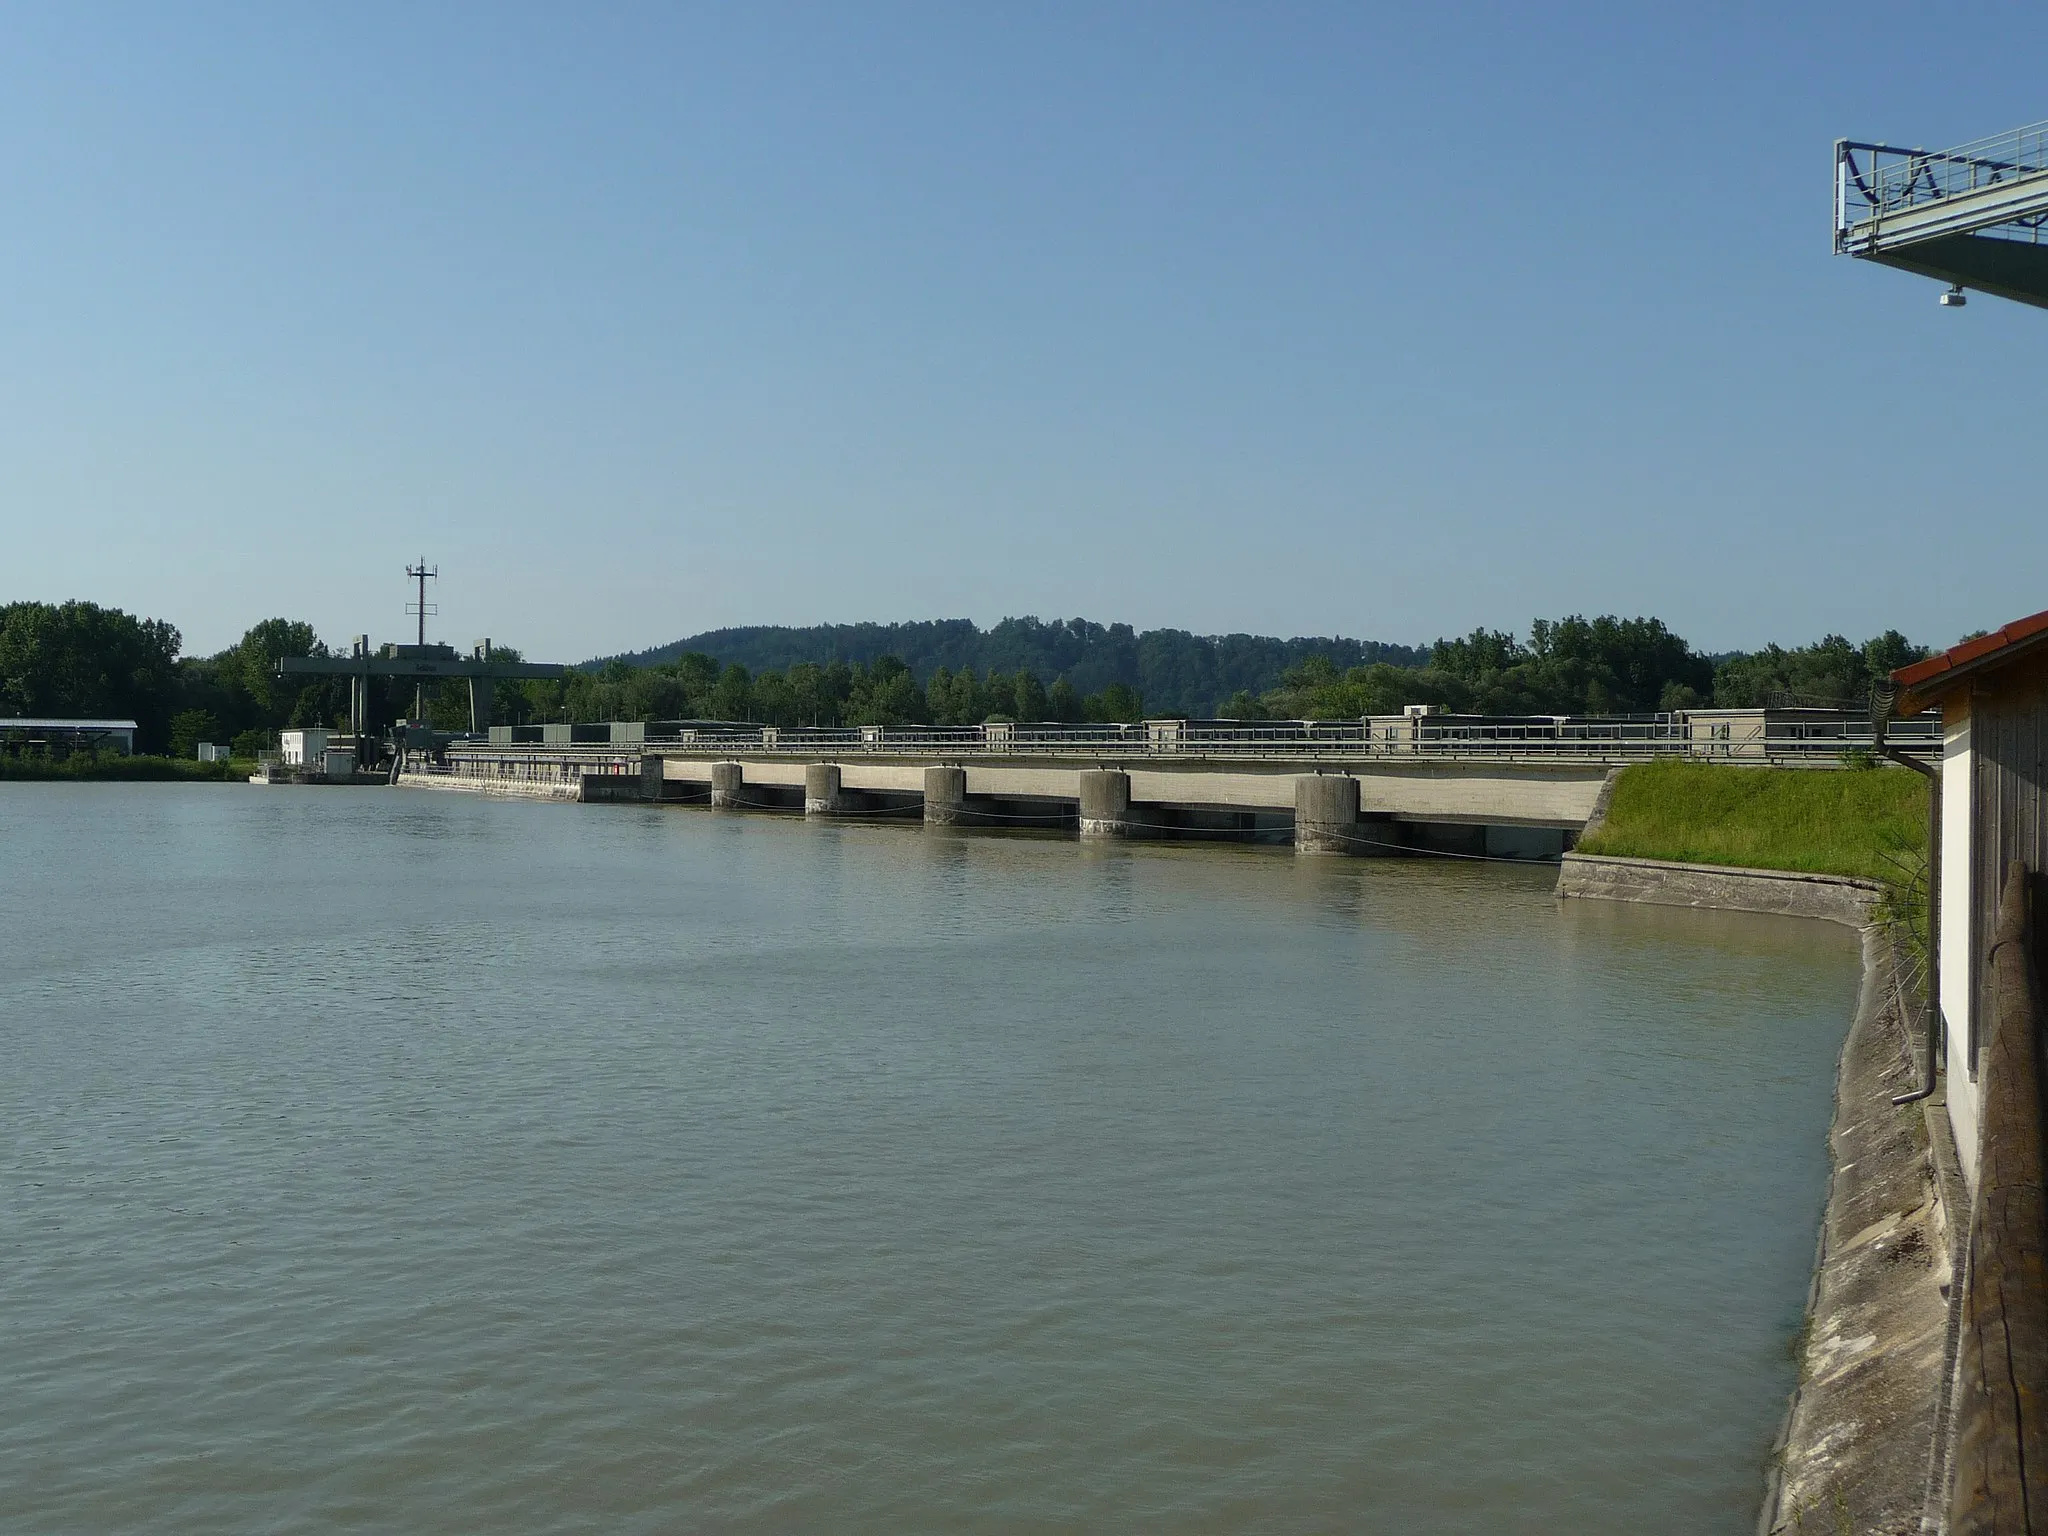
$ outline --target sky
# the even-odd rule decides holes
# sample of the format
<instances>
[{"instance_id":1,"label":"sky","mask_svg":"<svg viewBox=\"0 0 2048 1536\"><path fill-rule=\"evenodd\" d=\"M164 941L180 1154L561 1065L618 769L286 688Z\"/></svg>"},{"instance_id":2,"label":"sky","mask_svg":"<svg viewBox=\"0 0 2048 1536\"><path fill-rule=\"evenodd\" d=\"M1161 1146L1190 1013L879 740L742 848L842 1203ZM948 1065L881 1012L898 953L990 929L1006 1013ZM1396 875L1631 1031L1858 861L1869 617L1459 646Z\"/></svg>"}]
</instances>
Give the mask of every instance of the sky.
<instances>
[{"instance_id":1,"label":"sky","mask_svg":"<svg viewBox=\"0 0 2048 1536\"><path fill-rule=\"evenodd\" d=\"M1707 651L1899 629L1935 645L2048 606L2039 472L2046 312L1983 297L1943 310L1937 284L1830 253L1832 145L1837 136L1938 147L2047 117L2048 8L2038 6L1065 4L440 5L73 5L0 11L0 600L82 598L173 621L202 655L269 615L307 619L331 642L405 637L408 561L439 566L429 638L494 640L557 661L646 647L717 626L1040 614L1190 629L1415 641L1572 613L1655 614Z\"/></svg>"}]
</instances>

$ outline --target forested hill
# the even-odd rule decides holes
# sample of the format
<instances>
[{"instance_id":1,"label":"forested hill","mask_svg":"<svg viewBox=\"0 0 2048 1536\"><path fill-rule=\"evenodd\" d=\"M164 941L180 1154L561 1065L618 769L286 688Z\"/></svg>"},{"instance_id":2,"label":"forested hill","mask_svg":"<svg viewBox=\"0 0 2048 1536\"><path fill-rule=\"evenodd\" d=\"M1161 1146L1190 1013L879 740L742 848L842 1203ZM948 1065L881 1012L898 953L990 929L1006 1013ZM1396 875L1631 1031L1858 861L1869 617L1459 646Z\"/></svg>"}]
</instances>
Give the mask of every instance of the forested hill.
<instances>
[{"instance_id":1,"label":"forested hill","mask_svg":"<svg viewBox=\"0 0 2048 1536\"><path fill-rule=\"evenodd\" d=\"M661 663L694 651L754 672L785 671L795 663L867 662L891 655L907 663L921 684L937 669L1033 673L1047 683L1063 676L1083 696L1119 683L1134 689L1154 712L1209 716L1234 694L1260 695L1278 686L1282 675L1311 656L1326 656L1340 671L1381 662L1415 668L1429 661L1429 648L1329 637L1200 636L1181 630L1134 631L1130 625L1027 618L1005 619L986 631L965 619L883 624L742 627L710 631L643 652L613 658L639 667Z\"/></svg>"}]
</instances>

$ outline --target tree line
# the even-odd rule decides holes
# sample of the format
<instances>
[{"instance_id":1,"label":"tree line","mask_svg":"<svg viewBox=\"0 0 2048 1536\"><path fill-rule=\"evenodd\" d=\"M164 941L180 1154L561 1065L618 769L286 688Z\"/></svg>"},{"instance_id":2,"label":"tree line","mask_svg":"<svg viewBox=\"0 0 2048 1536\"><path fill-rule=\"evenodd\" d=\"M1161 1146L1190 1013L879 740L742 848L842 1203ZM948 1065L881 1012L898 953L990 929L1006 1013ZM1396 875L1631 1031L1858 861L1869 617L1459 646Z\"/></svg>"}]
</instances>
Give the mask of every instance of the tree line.
<instances>
[{"instance_id":1,"label":"tree line","mask_svg":"<svg viewBox=\"0 0 2048 1536\"><path fill-rule=\"evenodd\" d=\"M738 662L720 663L709 655L694 652L640 667L618 658L560 680L522 683L524 704L534 719L603 720L717 720L789 726L976 725L995 720L1106 722L1140 719L1146 704L1136 689L1116 681L1086 696L1063 674L1048 683L1027 667L1008 672L937 666L922 681L903 659L886 654L870 662L797 662L784 669L754 672ZM507 703L503 684L496 701L501 712Z\"/></svg>"},{"instance_id":2,"label":"tree line","mask_svg":"<svg viewBox=\"0 0 2048 1536\"><path fill-rule=\"evenodd\" d=\"M1430 704L1453 713L1504 715L1549 714L1594 715L1641 714L1701 707L1800 706L1864 710L1876 681L1929 652L1892 629L1859 645L1832 634L1811 645L1709 657L1696 652L1656 618L1574 618L1535 621L1526 641L1506 632L1479 629L1464 638L1436 641L1424 665L1410 669L1378 664L1342 670L1318 656L1292 667L1264 695L1241 694L1227 701L1220 713L1230 718L1335 719L1398 712L1407 705Z\"/></svg>"},{"instance_id":3,"label":"tree line","mask_svg":"<svg viewBox=\"0 0 2048 1536\"><path fill-rule=\"evenodd\" d=\"M1172 674L1140 665L1148 641L1169 657L1181 631L1131 632L1130 627L1006 620L1011 641L1077 646L1094 670L936 662L922 668L888 651L863 659L799 659L761 668L699 650L588 665L561 679L496 683L493 711L499 722L708 719L788 726L967 725L996 720L1107 722L1178 713L1245 719L1336 719L1397 712L1411 703L1481 714L1625 714L1714 705L1806 704L1861 709L1875 680L1927 652L1892 629L1858 646L1836 634L1804 646L1707 657L1653 618L1573 617L1535 621L1526 637L1487 628L1421 648L1254 637L1267 669L1230 693L1185 708L1177 685L1162 703L1131 679ZM345 679L277 677L280 657L328 654L308 623L275 617L252 626L236 644L208 657L186 657L176 626L84 602L0 605L0 716L131 718L138 722L138 750L189 757L199 740L231 743L240 756L272 744L279 729L346 721ZM450 730L468 725L466 684L428 689L427 718ZM413 683L390 679L375 704L380 720L413 713ZM1125 643L1131 674L1104 676L1103 652ZM1217 640L1203 665L1212 678L1228 648ZM920 626L854 626L892 632Z\"/></svg>"},{"instance_id":4,"label":"tree line","mask_svg":"<svg viewBox=\"0 0 2048 1536\"><path fill-rule=\"evenodd\" d=\"M1005 619L985 631L965 619L881 625L762 626L711 631L657 648L588 664L595 671L612 659L643 667L673 663L692 653L713 657L721 666L737 663L752 675L787 674L797 665L875 664L887 657L902 661L919 680L971 671L980 679L1030 673L1048 690L1062 677L1083 700L1121 683L1159 712L1204 717L1239 691L1257 695L1274 687L1282 673L1312 656L1324 656L1342 670L1381 662L1407 668L1425 664L1427 648L1335 637L1200 636L1171 628L1137 632L1128 624L1101 624L1082 618L1045 620L1028 616Z\"/></svg>"},{"instance_id":5,"label":"tree line","mask_svg":"<svg viewBox=\"0 0 2048 1536\"><path fill-rule=\"evenodd\" d=\"M341 679L280 680L275 665L282 656L326 655L310 624L275 618L254 625L235 645L209 657L183 657L181 633L174 625L75 600L61 604L22 602L0 605L0 717L133 719L137 723L137 751L189 757L202 739L235 746L241 756L273 743L278 728L325 723L347 712L347 684Z\"/></svg>"}]
</instances>

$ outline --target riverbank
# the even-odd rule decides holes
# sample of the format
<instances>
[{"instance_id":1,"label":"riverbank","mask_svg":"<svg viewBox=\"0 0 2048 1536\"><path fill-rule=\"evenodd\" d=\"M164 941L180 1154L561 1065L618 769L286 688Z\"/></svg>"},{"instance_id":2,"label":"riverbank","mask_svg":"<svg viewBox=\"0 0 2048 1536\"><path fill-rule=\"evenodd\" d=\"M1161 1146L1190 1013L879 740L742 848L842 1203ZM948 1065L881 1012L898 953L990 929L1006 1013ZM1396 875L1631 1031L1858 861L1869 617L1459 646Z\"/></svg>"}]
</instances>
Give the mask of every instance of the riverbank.
<instances>
[{"instance_id":1,"label":"riverbank","mask_svg":"<svg viewBox=\"0 0 2048 1536\"><path fill-rule=\"evenodd\" d=\"M1949 1402L1959 1319L1957 1278L1964 1264L1969 1209L1942 1094L1901 1106L1892 1099L1917 1087L1910 1002L1896 982L1900 958L1884 928L1863 929L1864 969L1858 1009L1842 1051L1830 1142L1831 1172L1809 1304L1799 1343L1799 1381L1773 1455L1758 1529L1762 1536L1817 1531L1888 1533L1940 1529L1948 1482Z\"/></svg>"},{"instance_id":2,"label":"riverbank","mask_svg":"<svg viewBox=\"0 0 2048 1536\"><path fill-rule=\"evenodd\" d=\"M1938 1529L1948 1479L1950 1394L1969 1213L1943 1094L1901 1105L1892 1099L1918 1087L1915 1046L1919 1012L1894 928L1879 922L1887 890L1874 879L1573 853L1564 858L1557 887L1560 897L1757 912L1824 920L1860 929L1863 971L1855 1014L1840 1055L1829 1138L1830 1178L1817 1246L1812 1287L1798 1345L1798 1383L1772 1454L1758 1527L1763 1536L1812 1531L1891 1533Z\"/></svg>"},{"instance_id":3,"label":"riverbank","mask_svg":"<svg viewBox=\"0 0 2048 1536\"><path fill-rule=\"evenodd\" d=\"M101 781L134 782L200 782L243 783L254 769L254 762L246 759L210 762L155 756L79 755L68 758L0 757L0 782L78 782Z\"/></svg>"},{"instance_id":4,"label":"riverbank","mask_svg":"<svg viewBox=\"0 0 2048 1536\"><path fill-rule=\"evenodd\" d=\"M1784 769L1669 761L1628 766L1617 774L1605 812L1579 841L1578 852L1699 866L1721 866L1841 876L1896 885L1908 881L1924 857L1927 797L1926 782L1916 773L1890 766L1868 769Z\"/></svg>"}]
</instances>

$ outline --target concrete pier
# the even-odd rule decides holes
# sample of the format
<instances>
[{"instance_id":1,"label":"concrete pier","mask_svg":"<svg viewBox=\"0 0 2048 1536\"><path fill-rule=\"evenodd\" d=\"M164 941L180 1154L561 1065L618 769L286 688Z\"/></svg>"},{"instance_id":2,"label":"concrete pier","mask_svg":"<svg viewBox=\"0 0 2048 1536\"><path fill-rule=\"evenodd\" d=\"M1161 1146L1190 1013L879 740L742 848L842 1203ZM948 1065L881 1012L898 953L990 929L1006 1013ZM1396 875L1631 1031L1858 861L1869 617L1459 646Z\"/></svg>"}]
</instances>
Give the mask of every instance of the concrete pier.
<instances>
[{"instance_id":1,"label":"concrete pier","mask_svg":"<svg viewBox=\"0 0 2048 1536\"><path fill-rule=\"evenodd\" d=\"M852 801L842 787L842 770L837 764L815 763L805 767L804 812L806 816L828 816L841 814L851 808Z\"/></svg>"},{"instance_id":2,"label":"concrete pier","mask_svg":"<svg viewBox=\"0 0 2048 1536\"><path fill-rule=\"evenodd\" d=\"M1360 792L1359 781L1347 775L1301 775L1294 780L1295 819L1293 844L1298 854L1349 854L1359 851L1358 827Z\"/></svg>"},{"instance_id":3,"label":"concrete pier","mask_svg":"<svg viewBox=\"0 0 2048 1536\"><path fill-rule=\"evenodd\" d=\"M929 825L957 825L963 820L966 807L966 771L957 766L931 766L923 770L923 820Z\"/></svg>"},{"instance_id":4,"label":"concrete pier","mask_svg":"<svg viewBox=\"0 0 2048 1536\"><path fill-rule=\"evenodd\" d=\"M737 809L744 805L744 774L742 765L734 761L721 761L710 764L711 794L711 806L717 809Z\"/></svg>"},{"instance_id":5,"label":"concrete pier","mask_svg":"<svg viewBox=\"0 0 2048 1536\"><path fill-rule=\"evenodd\" d=\"M1082 838L1125 838L1131 836L1131 780L1129 774L1115 769L1089 769L1078 773L1079 833Z\"/></svg>"}]
</instances>

